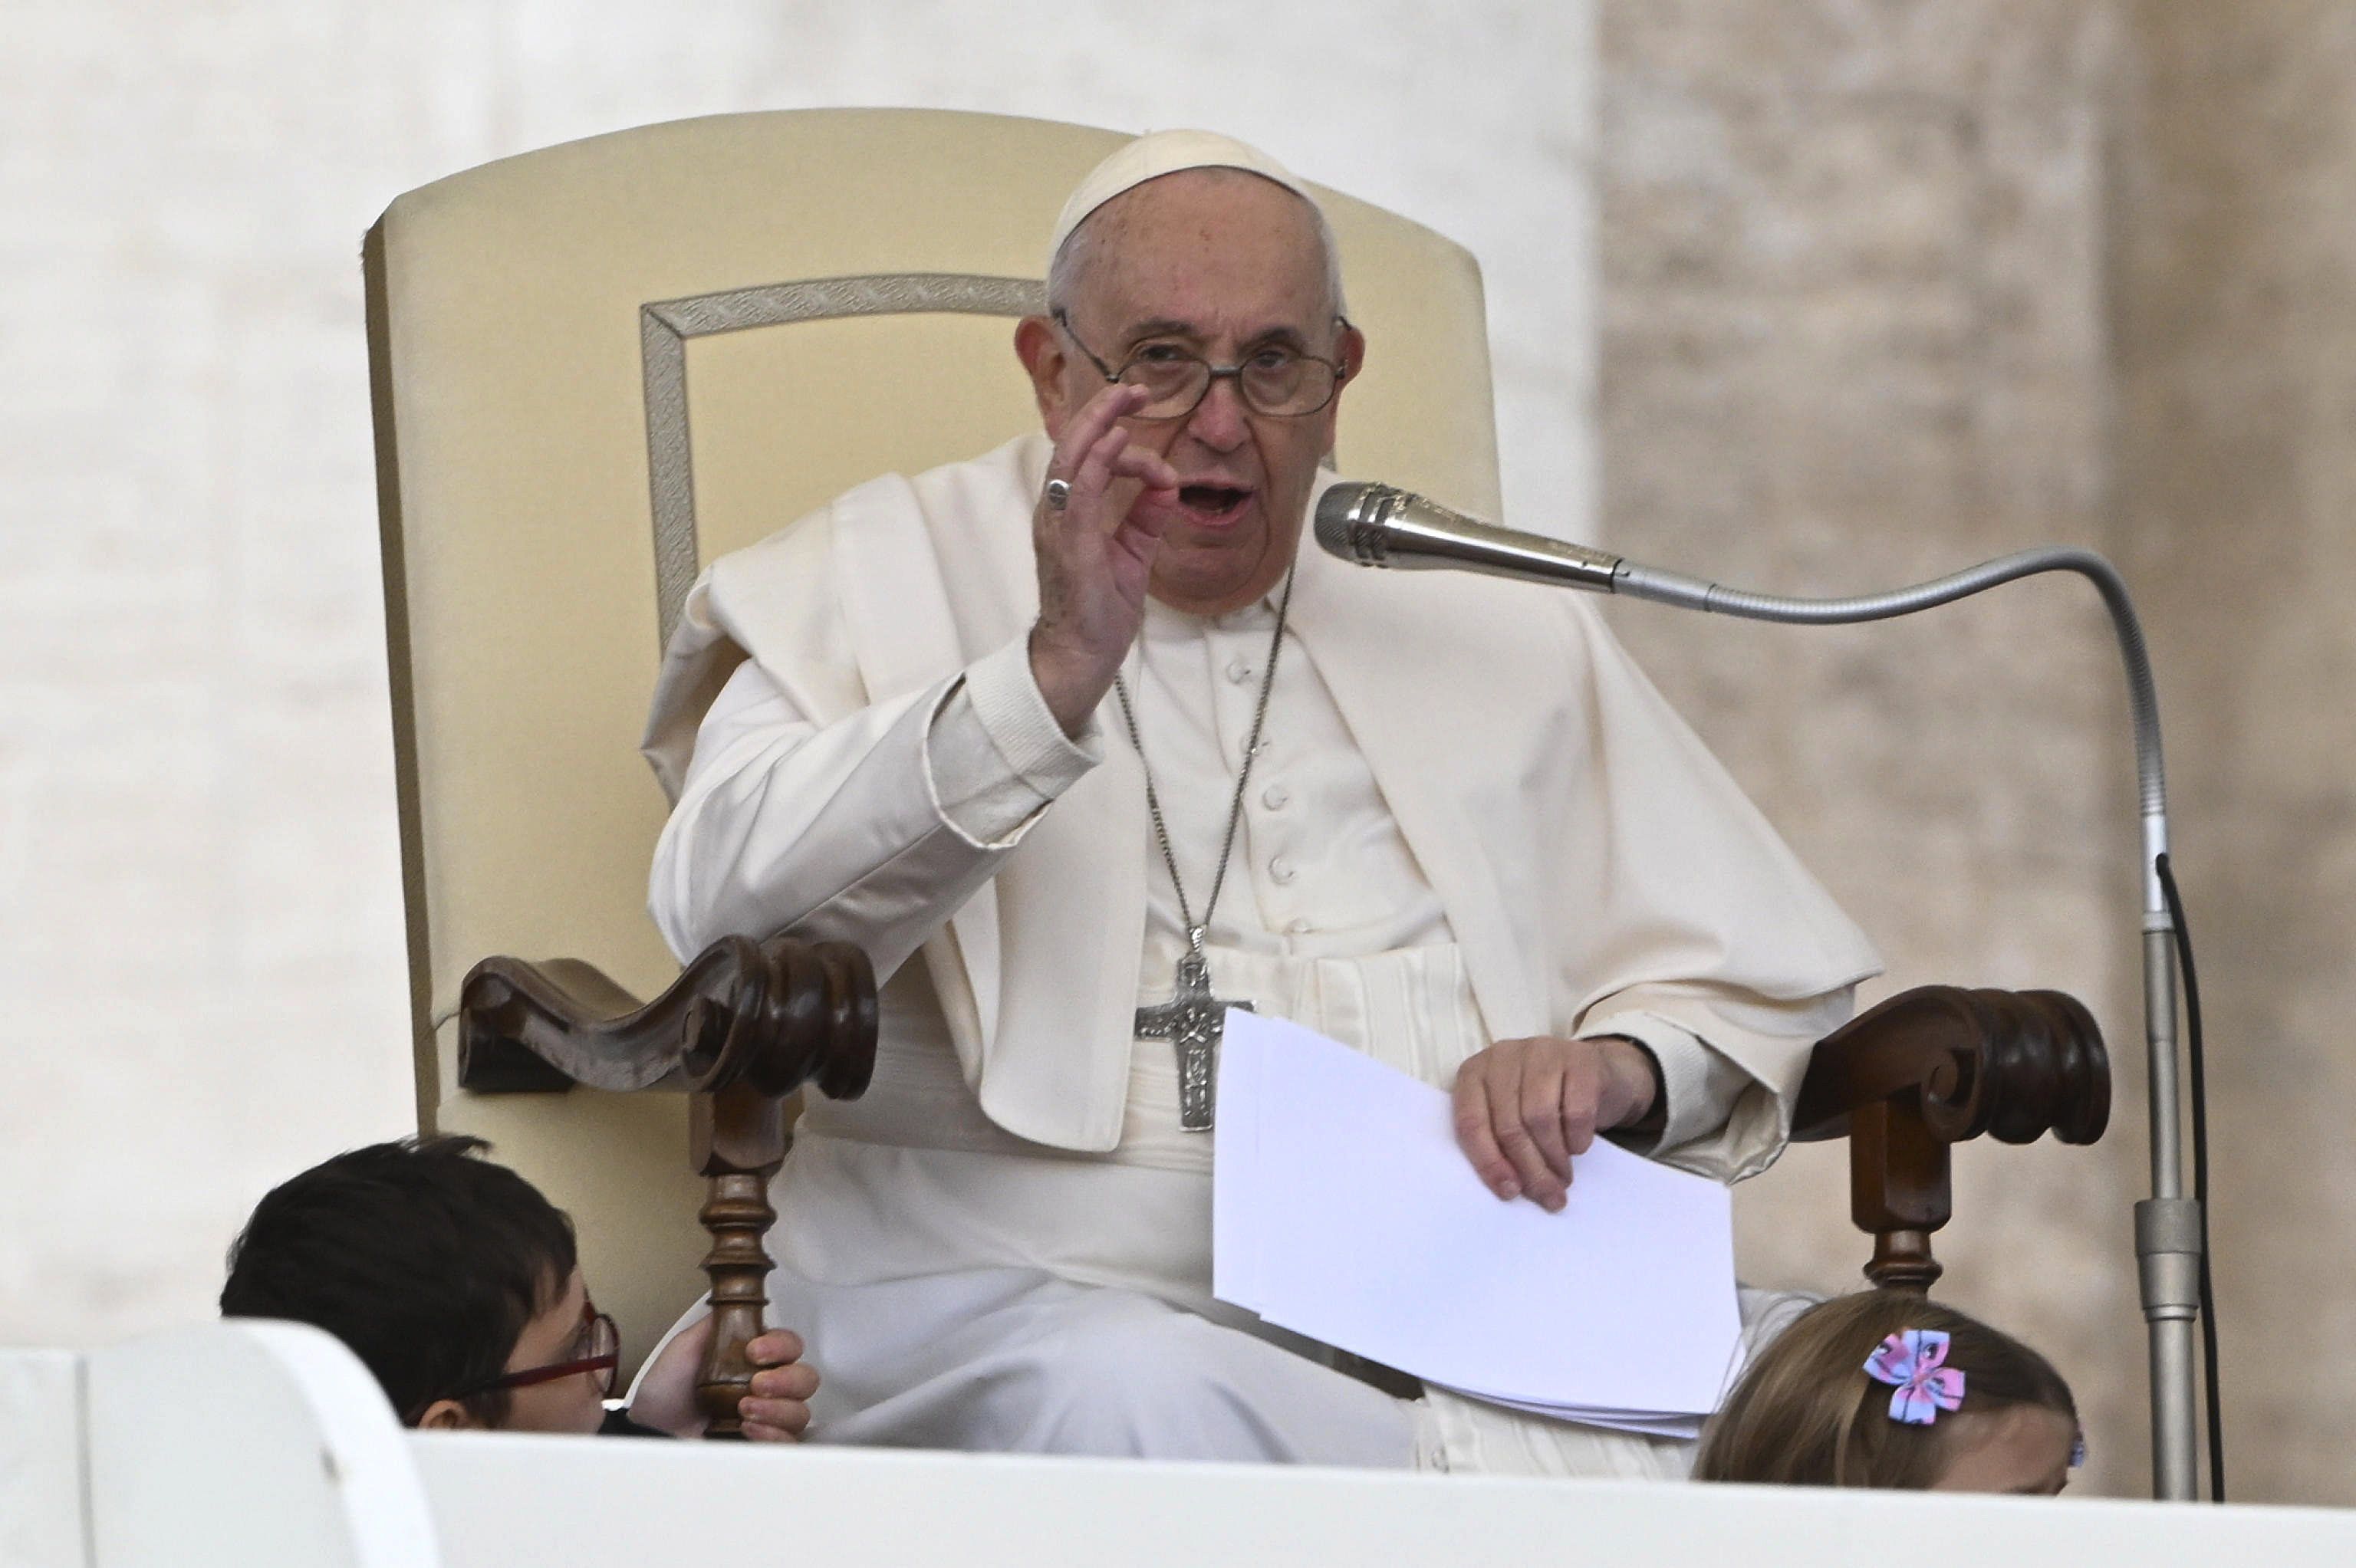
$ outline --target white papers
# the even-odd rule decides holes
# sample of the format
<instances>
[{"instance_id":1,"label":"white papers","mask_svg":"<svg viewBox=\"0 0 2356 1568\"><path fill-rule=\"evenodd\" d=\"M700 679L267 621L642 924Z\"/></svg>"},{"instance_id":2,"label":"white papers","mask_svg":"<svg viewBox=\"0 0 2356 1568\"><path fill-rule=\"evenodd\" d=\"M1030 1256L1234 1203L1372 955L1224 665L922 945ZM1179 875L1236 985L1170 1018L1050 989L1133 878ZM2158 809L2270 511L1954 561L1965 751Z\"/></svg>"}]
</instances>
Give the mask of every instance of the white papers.
<instances>
[{"instance_id":1,"label":"white papers","mask_svg":"<svg viewBox=\"0 0 2356 1568\"><path fill-rule=\"evenodd\" d=\"M1653 1163L1601 1140L1575 1160L1567 1209L1551 1215L1527 1200L1501 1201L1482 1184L1454 1140L1449 1095L1344 1046L1286 1021L1229 1010L1221 1048L1215 1135L1214 1294L1282 1327L1471 1396L1570 1420L1660 1435L1692 1435L1730 1383L1740 1353L1729 1193L1716 1183Z\"/></svg>"}]
</instances>

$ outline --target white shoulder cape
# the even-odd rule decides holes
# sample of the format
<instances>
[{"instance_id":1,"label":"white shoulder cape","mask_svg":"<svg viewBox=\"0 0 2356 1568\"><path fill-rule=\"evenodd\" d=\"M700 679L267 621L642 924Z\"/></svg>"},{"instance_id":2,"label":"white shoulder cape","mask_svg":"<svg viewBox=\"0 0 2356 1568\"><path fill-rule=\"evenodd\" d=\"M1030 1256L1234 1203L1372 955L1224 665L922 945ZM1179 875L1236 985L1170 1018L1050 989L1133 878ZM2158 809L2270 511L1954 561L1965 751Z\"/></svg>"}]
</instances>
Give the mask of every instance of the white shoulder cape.
<instances>
[{"instance_id":1,"label":"white shoulder cape","mask_svg":"<svg viewBox=\"0 0 2356 1568\"><path fill-rule=\"evenodd\" d=\"M1879 966L1868 944L1632 662L1581 595L1464 574L1376 572L1342 563L1304 543L1291 623L1344 714L1408 843L1448 912L1490 1038L1565 1032L1640 997L1727 1052L1772 1092L1785 1119L1808 1043L1710 1027L1746 1010L1838 996ZM695 586L666 657L645 740L648 758L676 799L701 713L738 660L754 657L808 717L822 723L937 684L1021 635L1036 612L1028 522L1049 449L1031 435L975 460L867 483L766 540L716 561ZM1074 1150L1108 1150L1119 1137L1143 935L1146 833L1141 770L1118 743L1055 804L923 951L969 1081L992 1121L1024 1138Z\"/></svg>"}]
</instances>

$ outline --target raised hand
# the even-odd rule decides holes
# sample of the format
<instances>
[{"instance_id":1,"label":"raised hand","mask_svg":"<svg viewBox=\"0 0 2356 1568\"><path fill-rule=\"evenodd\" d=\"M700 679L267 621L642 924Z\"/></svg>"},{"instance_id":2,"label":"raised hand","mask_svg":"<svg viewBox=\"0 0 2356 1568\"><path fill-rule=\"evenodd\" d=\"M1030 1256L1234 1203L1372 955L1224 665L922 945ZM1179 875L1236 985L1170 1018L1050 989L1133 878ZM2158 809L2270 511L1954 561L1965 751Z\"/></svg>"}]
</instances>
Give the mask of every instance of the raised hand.
<instances>
[{"instance_id":1,"label":"raised hand","mask_svg":"<svg viewBox=\"0 0 2356 1568\"><path fill-rule=\"evenodd\" d=\"M1565 1207L1574 1156L1587 1152L1597 1133L1645 1121L1658 1095L1658 1082L1649 1053L1626 1039L1536 1037L1499 1041L1466 1061L1460 1069L1452 1092L1457 1140L1484 1184L1504 1200L1525 1195L1551 1212Z\"/></svg>"},{"instance_id":2,"label":"raised hand","mask_svg":"<svg viewBox=\"0 0 2356 1568\"><path fill-rule=\"evenodd\" d=\"M1041 691L1066 734L1077 734L1105 693L1140 631L1161 525L1131 517L1136 501L1147 491L1176 492L1179 475L1161 455L1131 443L1129 432L1118 422L1148 400L1144 389L1116 382L1089 400L1067 424L1049 463L1048 477L1070 486L1060 508L1043 495L1033 513L1033 540L1040 590L1040 613L1030 637L1031 664Z\"/></svg>"}]
</instances>

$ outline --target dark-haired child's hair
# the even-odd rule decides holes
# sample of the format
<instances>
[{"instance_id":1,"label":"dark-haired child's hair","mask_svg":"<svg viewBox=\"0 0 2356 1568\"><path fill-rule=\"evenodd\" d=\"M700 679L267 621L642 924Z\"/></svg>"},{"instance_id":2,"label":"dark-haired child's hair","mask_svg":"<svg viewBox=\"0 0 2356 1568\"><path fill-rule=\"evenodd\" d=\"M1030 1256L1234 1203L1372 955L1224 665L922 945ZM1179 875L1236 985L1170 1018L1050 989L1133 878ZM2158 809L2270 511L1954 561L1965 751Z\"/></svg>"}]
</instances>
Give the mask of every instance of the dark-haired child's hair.
<instances>
[{"instance_id":1,"label":"dark-haired child's hair","mask_svg":"<svg viewBox=\"0 0 2356 1568\"><path fill-rule=\"evenodd\" d=\"M446 1136L407 1139L350 1150L294 1177L264 1196L231 1248L220 1308L225 1316L283 1318L316 1325L341 1339L370 1369L404 1424L413 1424L432 1403L453 1391L498 1376L528 1323L560 1299L576 1263L575 1242L569 1219L517 1173L478 1157L489 1147L478 1138ZM509 1414L507 1391L490 1391L461 1402L477 1422L497 1427Z\"/></svg>"},{"instance_id":2,"label":"dark-haired child's hair","mask_svg":"<svg viewBox=\"0 0 2356 1568\"><path fill-rule=\"evenodd\" d=\"M1863 1365L1886 1337L1908 1328L1943 1330L1951 1337L1944 1364L1965 1373L1963 1413L1978 1414L2025 1405L2051 1410L2076 1423L2076 1408L2067 1383L2041 1355L2014 1339L1953 1309L1902 1292L1873 1290L1829 1299L1803 1314L1757 1357L1702 1435L1693 1476L1698 1480L1919 1489L1931 1488L1946 1470L1958 1423L1944 1416L1929 1424L1903 1424L1889 1416L1890 1387L1866 1375Z\"/></svg>"}]
</instances>

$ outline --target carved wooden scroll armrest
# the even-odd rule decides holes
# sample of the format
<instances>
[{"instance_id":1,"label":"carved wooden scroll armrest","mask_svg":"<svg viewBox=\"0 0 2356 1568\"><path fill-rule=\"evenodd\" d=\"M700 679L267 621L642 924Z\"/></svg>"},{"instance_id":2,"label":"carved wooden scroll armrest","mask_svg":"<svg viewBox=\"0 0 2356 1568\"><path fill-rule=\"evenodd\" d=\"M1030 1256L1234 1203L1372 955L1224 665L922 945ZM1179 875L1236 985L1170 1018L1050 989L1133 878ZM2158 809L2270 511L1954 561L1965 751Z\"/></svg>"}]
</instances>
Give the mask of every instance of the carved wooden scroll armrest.
<instances>
[{"instance_id":1,"label":"carved wooden scroll armrest","mask_svg":"<svg viewBox=\"0 0 2356 1568\"><path fill-rule=\"evenodd\" d=\"M469 1092L490 1093L562 1091L576 1083L611 1091L674 1090L691 1093L691 1164L710 1184L701 1218L714 1243L702 1265L712 1282L715 1332L699 1378L698 1398L712 1437L742 1436L736 1407L753 1375L744 1345L761 1332L770 1261L762 1243L776 1217L766 1188L787 1151L783 1097L809 1082L833 1099L862 1094L872 1076L878 1031L874 973L862 951L845 944L723 938L697 957L662 995L644 1004L594 967L575 960L485 959L466 976L458 1006L459 1082Z\"/></svg>"},{"instance_id":2,"label":"carved wooden scroll armrest","mask_svg":"<svg viewBox=\"0 0 2356 1568\"><path fill-rule=\"evenodd\" d=\"M1853 1221L1875 1237L1875 1254L1864 1272L1876 1285L1925 1293L1943 1271L1931 1251L1930 1235L1951 1218L1950 1146L1988 1133L2008 1143L2027 1144L2050 1132L2065 1144L2091 1144L2106 1127L2110 1097L2109 1065L2099 1029L2084 1007L2062 993L1928 987L1900 993L1818 1042L1798 1096L1793 1141L1849 1140Z\"/></svg>"}]
</instances>

